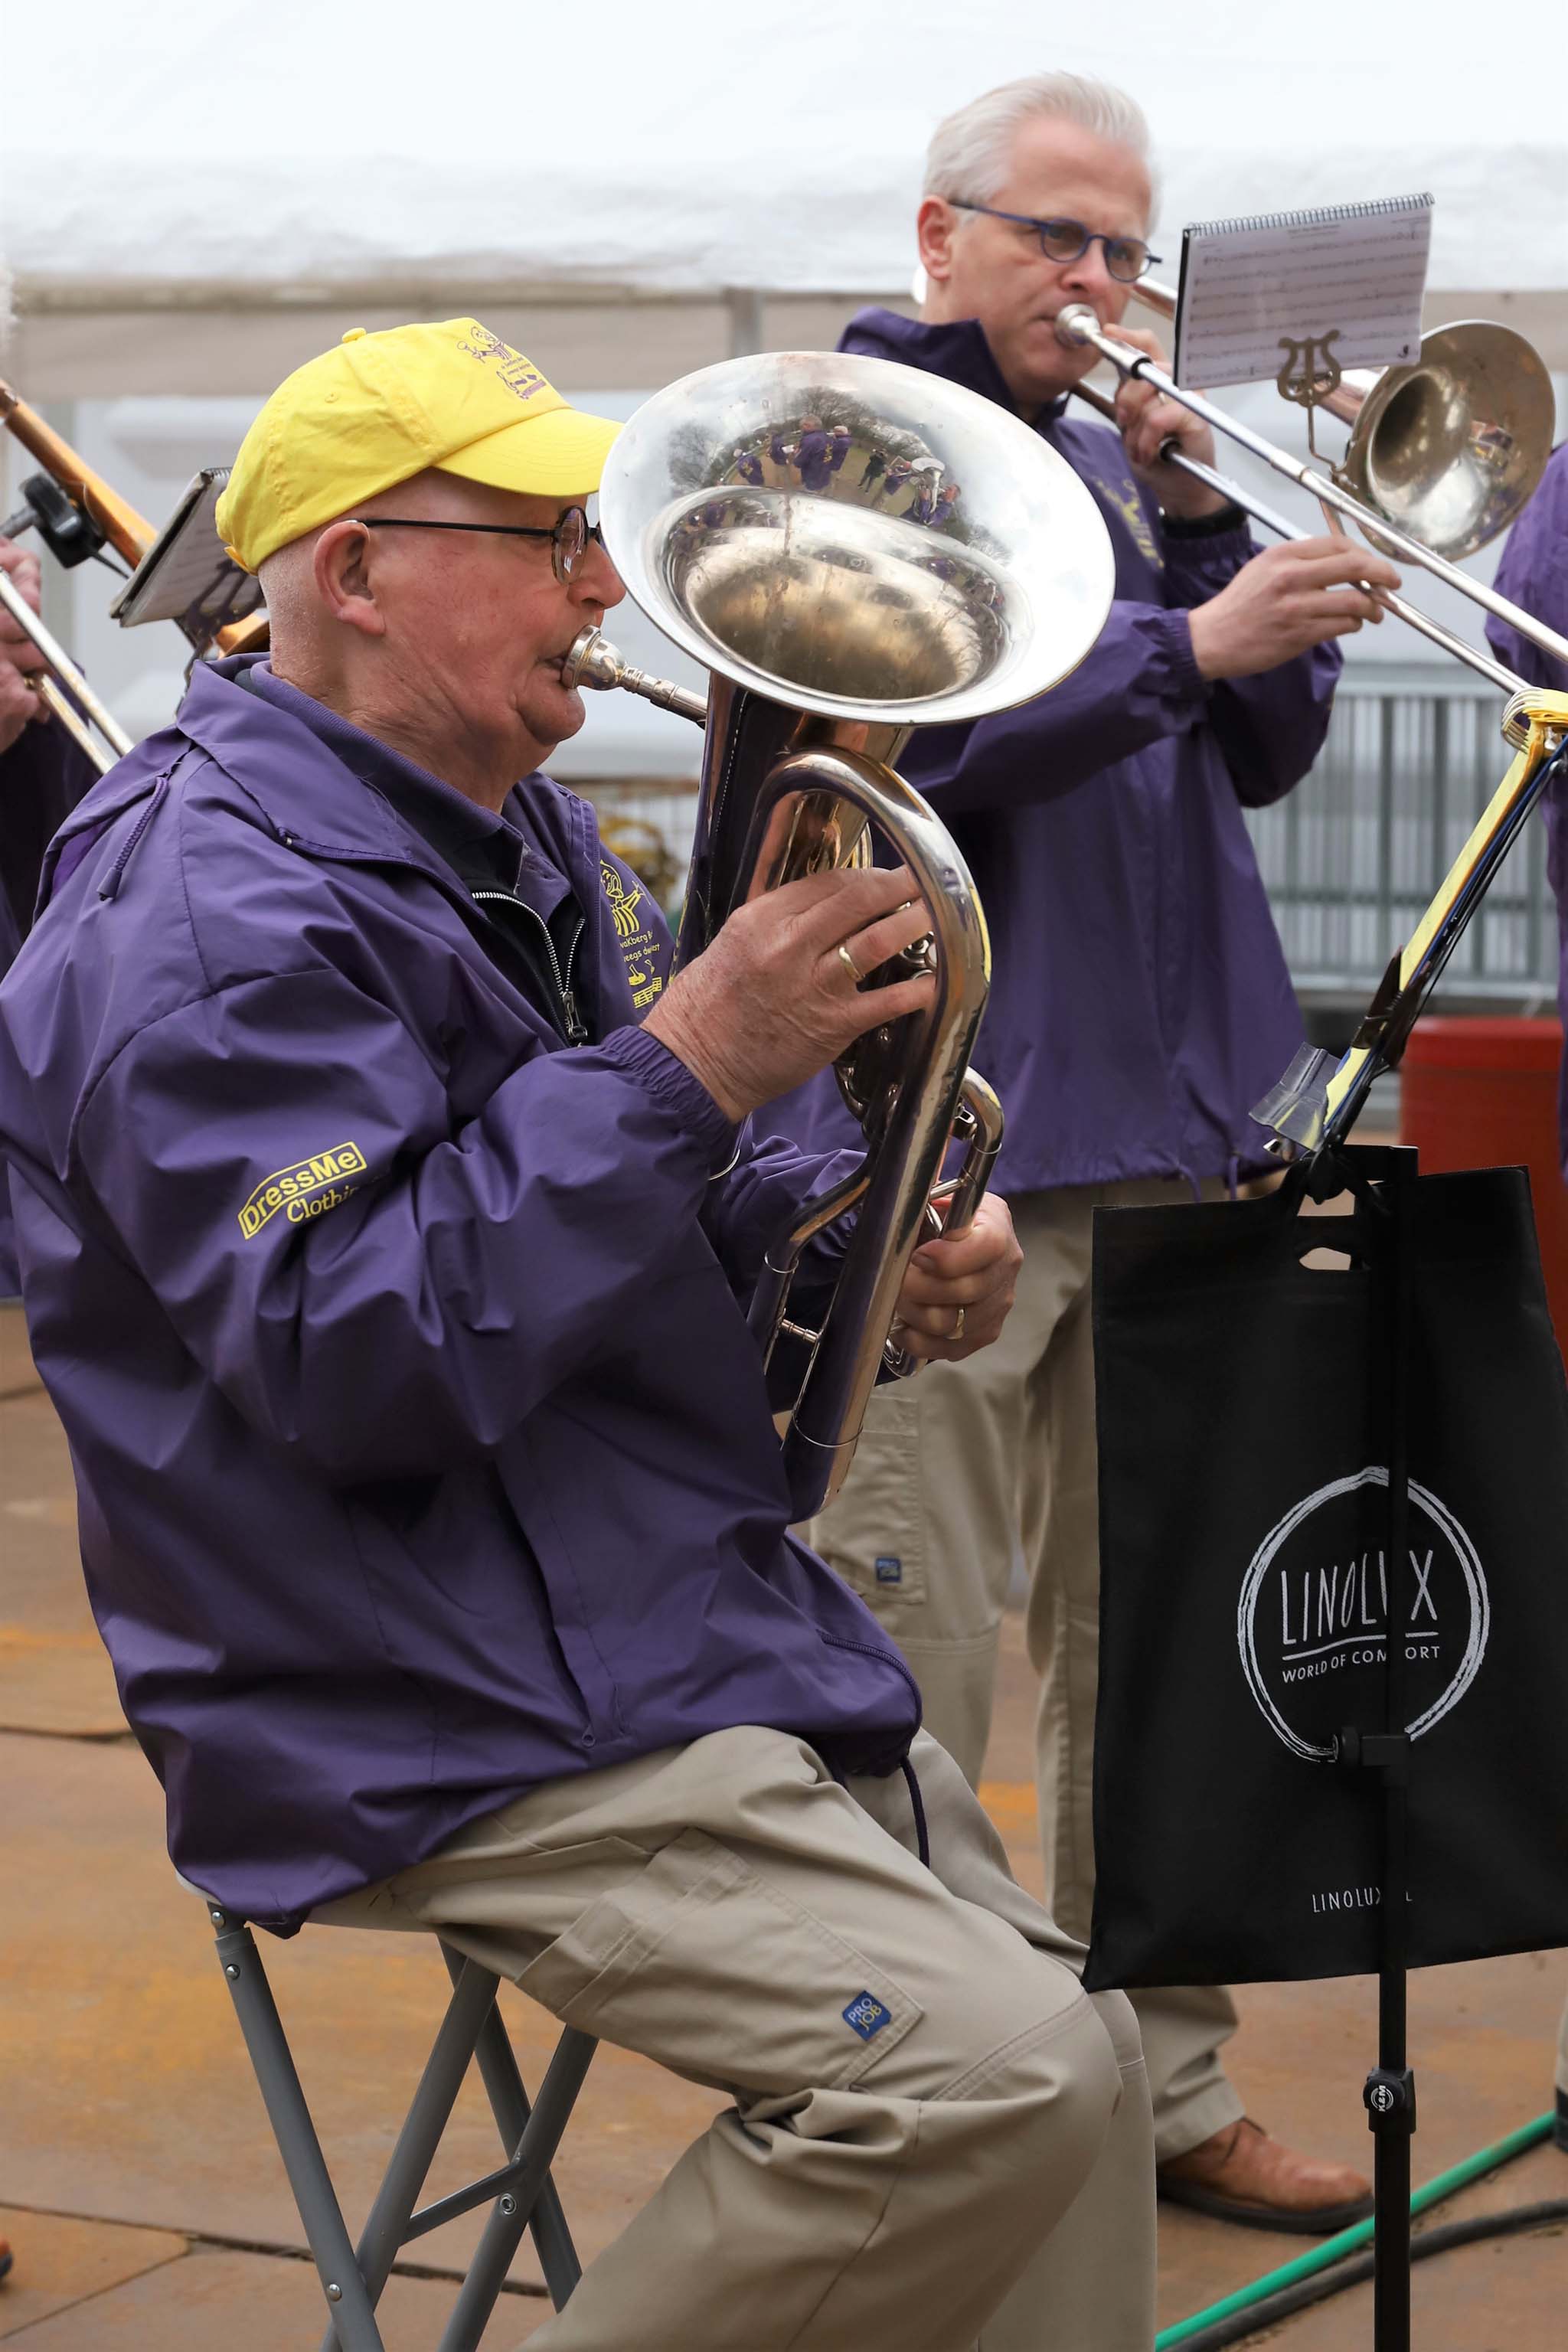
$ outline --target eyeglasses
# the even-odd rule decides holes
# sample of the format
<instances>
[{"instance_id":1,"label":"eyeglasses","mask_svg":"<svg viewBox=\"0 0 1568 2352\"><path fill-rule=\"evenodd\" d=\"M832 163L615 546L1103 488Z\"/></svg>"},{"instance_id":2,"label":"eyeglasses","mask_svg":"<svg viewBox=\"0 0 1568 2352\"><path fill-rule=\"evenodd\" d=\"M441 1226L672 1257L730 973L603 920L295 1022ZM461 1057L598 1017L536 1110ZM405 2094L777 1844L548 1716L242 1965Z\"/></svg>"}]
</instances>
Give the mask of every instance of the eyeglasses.
<instances>
[{"instance_id":1,"label":"eyeglasses","mask_svg":"<svg viewBox=\"0 0 1568 2352\"><path fill-rule=\"evenodd\" d=\"M603 545L598 524L590 524L584 508L574 505L564 509L552 527L506 526L481 523L401 518L353 518L362 529L405 528L450 530L550 540L554 577L564 585L574 578L590 546Z\"/></svg>"},{"instance_id":2,"label":"eyeglasses","mask_svg":"<svg viewBox=\"0 0 1568 2352\"><path fill-rule=\"evenodd\" d=\"M1056 266L1078 261L1094 242L1103 246L1107 272L1120 282L1135 282L1161 259L1139 238L1090 232L1082 222L1069 218L1044 219L1001 210L986 205L951 200L954 207L1029 226L1037 233L1042 255Z\"/></svg>"}]
</instances>

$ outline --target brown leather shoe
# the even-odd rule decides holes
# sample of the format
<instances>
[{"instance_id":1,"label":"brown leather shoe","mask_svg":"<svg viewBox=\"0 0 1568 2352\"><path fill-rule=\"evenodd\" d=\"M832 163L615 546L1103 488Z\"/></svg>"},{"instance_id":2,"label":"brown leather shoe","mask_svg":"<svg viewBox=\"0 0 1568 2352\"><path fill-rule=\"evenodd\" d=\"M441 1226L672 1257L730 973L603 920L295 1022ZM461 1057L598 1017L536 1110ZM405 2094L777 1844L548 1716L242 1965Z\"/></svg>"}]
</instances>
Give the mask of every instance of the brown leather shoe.
<instances>
[{"instance_id":1,"label":"brown leather shoe","mask_svg":"<svg viewBox=\"0 0 1568 2352\"><path fill-rule=\"evenodd\" d=\"M1373 2210L1371 2185L1350 2166L1310 2158L1275 2141L1257 2124L1244 2117L1180 2157L1158 2166L1156 2177L1160 2198L1243 2226L1300 2233L1331 2233L1364 2219Z\"/></svg>"}]
</instances>

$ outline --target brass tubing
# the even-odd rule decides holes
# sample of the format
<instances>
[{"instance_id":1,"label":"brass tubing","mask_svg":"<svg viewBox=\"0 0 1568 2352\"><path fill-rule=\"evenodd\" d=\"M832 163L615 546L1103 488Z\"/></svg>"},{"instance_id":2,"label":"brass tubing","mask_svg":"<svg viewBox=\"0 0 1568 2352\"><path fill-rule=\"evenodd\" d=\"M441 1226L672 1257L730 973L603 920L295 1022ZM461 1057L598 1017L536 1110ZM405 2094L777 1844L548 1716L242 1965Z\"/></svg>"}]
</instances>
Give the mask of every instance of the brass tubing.
<instances>
[{"instance_id":1,"label":"brass tubing","mask_svg":"<svg viewBox=\"0 0 1568 2352\"><path fill-rule=\"evenodd\" d=\"M132 739L121 729L52 634L26 603L7 574L0 571L0 601L42 656L46 667L67 687L82 711L113 748L117 755L123 756L132 749Z\"/></svg>"},{"instance_id":2,"label":"brass tubing","mask_svg":"<svg viewBox=\"0 0 1568 2352\"><path fill-rule=\"evenodd\" d=\"M598 690L618 688L705 728L709 709L704 697L630 666L596 627L586 627L573 643L562 668L563 682L568 687L584 686Z\"/></svg>"},{"instance_id":3,"label":"brass tubing","mask_svg":"<svg viewBox=\"0 0 1568 2352\"><path fill-rule=\"evenodd\" d=\"M35 689L41 703L66 730L101 775L106 773L115 761L92 733L75 708L49 676L40 673L34 681Z\"/></svg>"}]
</instances>

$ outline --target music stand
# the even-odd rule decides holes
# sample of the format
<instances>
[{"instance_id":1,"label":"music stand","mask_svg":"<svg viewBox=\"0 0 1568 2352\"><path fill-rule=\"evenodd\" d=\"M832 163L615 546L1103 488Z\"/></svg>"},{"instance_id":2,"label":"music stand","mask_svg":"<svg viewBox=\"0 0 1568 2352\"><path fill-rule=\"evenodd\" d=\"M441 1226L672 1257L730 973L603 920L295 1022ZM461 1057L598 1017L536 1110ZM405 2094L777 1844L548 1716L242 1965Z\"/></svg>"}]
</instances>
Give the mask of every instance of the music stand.
<instances>
[{"instance_id":1,"label":"music stand","mask_svg":"<svg viewBox=\"0 0 1568 2352\"><path fill-rule=\"evenodd\" d=\"M1411 1564L1408 1538L1410 1350L1413 1334L1415 1256L1410 1190L1418 1172L1418 1154L1413 1147L1325 1145L1316 1153L1305 1173L1306 1193L1320 1202L1347 1189L1354 1194L1365 1228L1377 1237L1374 1260L1384 1296L1382 1385L1388 1483L1388 1583L1382 1720L1376 1727L1345 1726L1336 1737L1336 1760L1342 1769L1380 1774L1377 2063L1365 2078L1362 2093L1374 2142L1373 2352L1410 2352L1412 2139L1416 2126L1415 2086L1407 2050L1408 1898L1408 1791L1413 1743L1406 1724L1405 1627L1411 1622Z\"/></svg>"},{"instance_id":2,"label":"music stand","mask_svg":"<svg viewBox=\"0 0 1568 2352\"><path fill-rule=\"evenodd\" d=\"M169 520L110 606L110 615L127 627L155 620L174 620L199 656L207 651L221 631L260 609L264 600L259 581L229 558L216 530L215 508L230 472L228 467L205 467L193 478Z\"/></svg>"}]
</instances>

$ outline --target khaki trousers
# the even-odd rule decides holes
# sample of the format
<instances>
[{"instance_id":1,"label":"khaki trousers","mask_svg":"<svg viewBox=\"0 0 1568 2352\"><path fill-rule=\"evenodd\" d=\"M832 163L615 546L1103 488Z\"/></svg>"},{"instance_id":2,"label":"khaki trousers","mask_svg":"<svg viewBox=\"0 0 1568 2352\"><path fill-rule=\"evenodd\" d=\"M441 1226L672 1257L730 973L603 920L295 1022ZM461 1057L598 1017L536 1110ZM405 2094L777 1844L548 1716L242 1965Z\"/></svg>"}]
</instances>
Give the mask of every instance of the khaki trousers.
<instances>
[{"instance_id":1,"label":"khaki trousers","mask_svg":"<svg viewBox=\"0 0 1568 2352\"><path fill-rule=\"evenodd\" d=\"M848 1481L837 1501L803 1533L867 1601L906 1655L923 1690L925 1724L977 1784L989 1737L1001 1618L1018 1548L1028 1573L1027 1647L1041 1683L1037 1728L1037 1773L1047 1904L1059 1927L1087 1939L1093 1892L1092 1770L1099 1641L1098 1484L1090 1298L1090 1221L1094 1206L1170 1203L1192 1197L1186 1184L1157 1180L1018 1195L1010 1203L1025 1256L1016 1305L997 1343L960 1365L937 1364L874 1393ZM1238 2117L1243 2108L1215 2054L1237 2021L1229 1994L1213 1988L1132 1992L1147 2060L1160 2160L1181 2155Z\"/></svg>"},{"instance_id":2,"label":"khaki trousers","mask_svg":"<svg viewBox=\"0 0 1568 2352\"><path fill-rule=\"evenodd\" d=\"M1153 2336L1153 2181L1146 2081L1131 2011L1120 1994L1085 1998L1074 1971L1082 1956L1011 1878L1000 1843L953 1762L923 1733L914 1754L929 1827L931 1868L915 1860L912 1803L901 1776L837 1785L805 1743L777 1732L744 1728L539 1789L461 1832L430 1861L315 1915L329 1924L437 1930L572 2024L647 2055L731 2100L614 2244L591 2264L566 2310L529 2339L531 2352L1148 2352Z\"/></svg>"}]
</instances>

